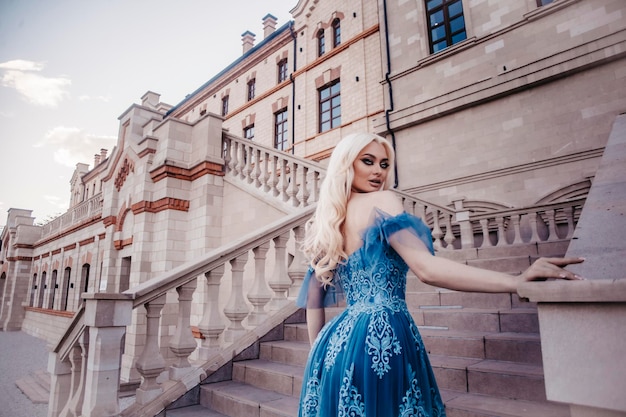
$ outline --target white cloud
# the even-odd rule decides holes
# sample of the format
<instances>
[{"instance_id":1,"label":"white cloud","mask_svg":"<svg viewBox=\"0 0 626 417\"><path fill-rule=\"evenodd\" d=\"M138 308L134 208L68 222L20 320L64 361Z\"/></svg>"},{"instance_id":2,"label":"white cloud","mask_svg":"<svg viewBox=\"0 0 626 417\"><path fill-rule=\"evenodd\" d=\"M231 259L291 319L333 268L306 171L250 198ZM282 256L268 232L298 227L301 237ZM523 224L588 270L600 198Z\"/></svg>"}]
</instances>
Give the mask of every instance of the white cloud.
<instances>
[{"instance_id":1,"label":"white cloud","mask_svg":"<svg viewBox=\"0 0 626 417\"><path fill-rule=\"evenodd\" d=\"M54 148L53 155L55 162L68 167L74 168L77 163L85 163L93 166L94 155L100 153L100 149L104 148L110 151L116 142L117 137L90 134L76 127L72 127L58 126L48 131L42 140L33 146L38 147L49 147Z\"/></svg>"},{"instance_id":2,"label":"white cloud","mask_svg":"<svg viewBox=\"0 0 626 417\"><path fill-rule=\"evenodd\" d=\"M0 69L6 70L1 79L2 86L15 89L28 102L32 104L48 107L57 107L60 102L70 96L66 89L71 83L71 79L64 77L47 77L33 72L43 71L44 63L22 60L12 60L0 64Z\"/></svg>"},{"instance_id":3,"label":"white cloud","mask_svg":"<svg viewBox=\"0 0 626 417\"><path fill-rule=\"evenodd\" d=\"M82 95L78 98L80 102L91 101L101 101L107 103L111 101L111 96L96 96Z\"/></svg>"}]
</instances>

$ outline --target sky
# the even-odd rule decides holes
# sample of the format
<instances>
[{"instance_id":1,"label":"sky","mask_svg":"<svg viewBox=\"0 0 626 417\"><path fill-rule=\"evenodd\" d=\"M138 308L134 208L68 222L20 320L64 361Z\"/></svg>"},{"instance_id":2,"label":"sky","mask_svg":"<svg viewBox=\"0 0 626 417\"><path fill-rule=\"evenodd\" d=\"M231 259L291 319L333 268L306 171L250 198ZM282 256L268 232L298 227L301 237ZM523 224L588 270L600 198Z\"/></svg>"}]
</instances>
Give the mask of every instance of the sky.
<instances>
[{"instance_id":1,"label":"sky","mask_svg":"<svg viewBox=\"0 0 626 417\"><path fill-rule=\"evenodd\" d=\"M31 209L38 225L68 211L70 195L70 180L77 163L84 163L93 168L94 156L102 148L112 150L116 143L119 124L118 117L134 103L139 104L144 93L151 91L160 94L162 102L175 105L242 55L241 35L248 30L256 35L255 45L263 40L262 18L269 13L277 18L277 28L291 20L290 10L297 6L298 0L237 0L225 2L210 0L0 0L0 227L5 225L9 208Z\"/></svg>"}]
</instances>

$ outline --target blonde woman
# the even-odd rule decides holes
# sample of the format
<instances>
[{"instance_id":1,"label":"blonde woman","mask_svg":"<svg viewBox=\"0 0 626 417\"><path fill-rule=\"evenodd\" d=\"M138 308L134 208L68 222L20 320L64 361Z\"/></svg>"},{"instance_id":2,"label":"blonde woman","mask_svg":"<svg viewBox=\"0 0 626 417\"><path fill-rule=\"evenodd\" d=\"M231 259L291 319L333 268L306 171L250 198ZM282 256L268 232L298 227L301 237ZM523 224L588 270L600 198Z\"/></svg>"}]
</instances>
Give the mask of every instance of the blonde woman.
<instances>
[{"instance_id":1,"label":"blonde woman","mask_svg":"<svg viewBox=\"0 0 626 417\"><path fill-rule=\"evenodd\" d=\"M445 409L421 337L405 303L406 274L409 268L423 281L434 286L464 291L497 292L515 292L519 282L543 278L581 279L561 267L583 259L541 258L519 276L475 268L434 256L430 229L419 219L403 211L401 202L389 188L393 181L394 150L384 138L370 133L360 133L347 136L339 142L331 156L315 214L308 224L302 248L310 260L310 268L297 301L298 305L306 309L309 335L312 345L303 380L299 416L304 417L364 416L377 417L421 416L426 417L445 416ZM343 292L347 308L325 325L324 306L332 302L337 292Z\"/></svg>"}]
</instances>

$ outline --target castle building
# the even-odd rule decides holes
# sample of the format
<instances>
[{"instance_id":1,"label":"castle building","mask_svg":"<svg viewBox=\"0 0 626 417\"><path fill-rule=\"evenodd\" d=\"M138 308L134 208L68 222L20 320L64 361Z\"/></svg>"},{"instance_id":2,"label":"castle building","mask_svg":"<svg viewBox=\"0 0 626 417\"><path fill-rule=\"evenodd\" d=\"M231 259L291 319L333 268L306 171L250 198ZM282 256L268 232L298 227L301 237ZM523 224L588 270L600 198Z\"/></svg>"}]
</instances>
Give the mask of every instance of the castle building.
<instances>
[{"instance_id":1,"label":"castle building","mask_svg":"<svg viewBox=\"0 0 626 417\"><path fill-rule=\"evenodd\" d=\"M514 220L462 223L463 218L538 207L554 207L556 218L543 214L543 225L534 231L529 215L520 219L520 239L527 241L532 232L547 236L554 231L562 241L580 213L583 202L592 185L615 120L626 108L626 4L621 0L510 0L488 1L448 0L391 1L301 0L290 10L293 20L280 25L271 13L263 17L263 39L248 31L242 34L242 56L176 104L161 103L159 94L149 91L120 115L117 145L94 156L93 168L79 160L70 182L71 202L67 212L44 225L36 226L30 210L9 208L6 226L1 232L0 263L1 306L0 325L4 331L21 330L46 340L52 346L66 339L85 303L104 294L143 294L154 280L216 254L312 207L327 157L343 135L364 130L389 138L397 152L396 188L408 202L429 202L427 217L442 251L482 245L515 246ZM190 303L189 323L196 333L190 360L208 359L200 340L208 302L217 303L217 314L243 326L216 336L217 344L236 339L238 330L264 321L265 304L236 295L256 288L253 256L228 265L221 280L233 285L204 286L205 277L199 274L197 289L186 298ZM148 342L151 310L134 308L124 334L119 379L128 384L151 378L137 365ZM295 266L299 228L294 226L292 238L271 238L265 268L283 273ZM181 295L172 288L163 293L157 337L164 347L176 335ZM161 347L164 362L174 362L178 355ZM51 403L51 415L59 415L64 404ZM143 387L142 401L151 402L150 388ZM246 315L249 308L260 314L258 320ZM267 283L279 293L282 284ZM284 266L278 255L287 254ZM293 298L293 287L285 296Z\"/></svg>"}]
</instances>

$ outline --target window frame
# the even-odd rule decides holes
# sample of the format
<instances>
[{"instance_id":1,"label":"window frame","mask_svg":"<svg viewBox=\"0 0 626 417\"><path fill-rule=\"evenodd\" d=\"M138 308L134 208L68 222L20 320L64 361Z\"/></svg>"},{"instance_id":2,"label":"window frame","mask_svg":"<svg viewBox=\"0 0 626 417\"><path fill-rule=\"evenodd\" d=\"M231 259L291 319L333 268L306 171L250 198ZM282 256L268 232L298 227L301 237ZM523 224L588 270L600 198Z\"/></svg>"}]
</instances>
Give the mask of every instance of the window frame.
<instances>
[{"instance_id":1,"label":"window frame","mask_svg":"<svg viewBox=\"0 0 626 417\"><path fill-rule=\"evenodd\" d=\"M320 29L319 29L316 35L317 41L317 49L318 57L320 57L325 54L325 48L326 50L325 43L325 36L324 29L322 28Z\"/></svg>"},{"instance_id":2,"label":"window frame","mask_svg":"<svg viewBox=\"0 0 626 417\"><path fill-rule=\"evenodd\" d=\"M333 43L333 48L334 48L338 47L341 43L341 23L339 18L335 18L332 23L331 25L332 29Z\"/></svg>"},{"instance_id":3,"label":"window frame","mask_svg":"<svg viewBox=\"0 0 626 417\"><path fill-rule=\"evenodd\" d=\"M285 151L288 147L288 110L286 107L274 113L274 148L281 151Z\"/></svg>"},{"instance_id":4,"label":"window frame","mask_svg":"<svg viewBox=\"0 0 626 417\"><path fill-rule=\"evenodd\" d=\"M427 26L430 54L438 53L457 43L467 39L467 26L465 22L465 18L462 0L439 0L437 5L432 6L429 10L429 3L437 0L425 0L425 5ZM433 39L433 32L442 28L445 36L438 38L435 42ZM452 26L457 19L462 19L462 28L453 31ZM460 13L450 16L450 9L460 3ZM442 14L442 21L438 22L433 26L433 18L440 13ZM444 47L438 49L434 49L444 42ZM460 34L462 38L456 39Z\"/></svg>"},{"instance_id":5,"label":"window frame","mask_svg":"<svg viewBox=\"0 0 626 417\"><path fill-rule=\"evenodd\" d=\"M225 95L222 99L221 114L222 116L226 116L228 114L229 100L229 95Z\"/></svg>"},{"instance_id":6,"label":"window frame","mask_svg":"<svg viewBox=\"0 0 626 417\"><path fill-rule=\"evenodd\" d=\"M253 78L247 82L247 101L251 101L255 98L256 82L256 78Z\"/></svg>"},{"instance_id":7,"label":"window frame","mask_svg":"<svg viewBox=\"0 0 626 417\"><path fill-rule=\"evenodd\" d=\"M251 124L243 128L243 138L246 139L253 140L254 138L254 124Z\"/></svg>"},{"instance_id":8,"label":"window frame","mask_svg":"<svg viewBox=\"0 0 626 417\"><path fill-rule=\"evenodd\" d=\"M288 60L289 59L285 58L281 60L280 60L278 64L278 75L277 79L279 84L287 80L288 76Z\"/></svg>"},{"instance_id":9,"label":"window frame","mask_svg":"<svg viewBox=\"0 0 626 417\"><path fill-rule=\"evenodd\" d=\"M326 84L318 89L318 132L321 133L331 130L341 125L341 83L339 78ZM328 97L323 97L324 91L328 91ZM338 114L334 116L334 114L338 109ZM327 108L323 107L327 104ZM337 103L334 102L338 99Z\"/></svg>"}]
</instances>

